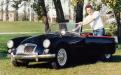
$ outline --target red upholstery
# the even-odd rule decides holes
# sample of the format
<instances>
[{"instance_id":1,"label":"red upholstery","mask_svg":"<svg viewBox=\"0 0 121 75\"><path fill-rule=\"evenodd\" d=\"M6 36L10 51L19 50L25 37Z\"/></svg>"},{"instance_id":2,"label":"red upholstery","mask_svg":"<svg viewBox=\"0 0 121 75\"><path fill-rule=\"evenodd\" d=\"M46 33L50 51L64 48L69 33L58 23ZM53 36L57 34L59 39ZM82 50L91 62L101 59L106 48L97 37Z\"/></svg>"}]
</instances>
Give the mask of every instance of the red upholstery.
<instances>
[{"instance_id":1,"label":"red upholstery","mask_svg":"<svg viewBox=\"0 0 121 75\"><path fill-rule=\"evenodd\" d=\"M84 37L93 37L106 38L112 38L112 36L93 36L93 34L91 33L84 33L79 36Z\"/></svg>"}]
</instances>

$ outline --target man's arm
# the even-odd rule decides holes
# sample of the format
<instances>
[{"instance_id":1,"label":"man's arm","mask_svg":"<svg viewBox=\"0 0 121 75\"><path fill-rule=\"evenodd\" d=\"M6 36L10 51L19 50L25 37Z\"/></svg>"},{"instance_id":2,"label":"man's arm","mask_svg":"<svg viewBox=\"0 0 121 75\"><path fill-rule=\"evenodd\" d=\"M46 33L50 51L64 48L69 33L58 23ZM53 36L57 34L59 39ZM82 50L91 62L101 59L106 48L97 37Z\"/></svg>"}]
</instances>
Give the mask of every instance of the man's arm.
<instances>
[{"instance_id":1,"label":"man's arm","mask_svg":"<svg viewBox=\"0 0 121 75\"><path fill-rule=\"evenodd\" d=\"M86 25L92 22L98 18L100 16L99 11L95 11L97 12L94 12L94 14L90 16L87 16L83 21L81 24L84 25Z\"/></svg>"},{"instance_id":2,"label":"man's arm","mask_svg":"<svg viewBox=\"0 0 121 75\"><path fill-rule=\"evenodd\" d=\"M90 16L86 18L82 21L81 25L86 25L94 21L95 19L92 17Z\"/></svg>"}]
</instances>

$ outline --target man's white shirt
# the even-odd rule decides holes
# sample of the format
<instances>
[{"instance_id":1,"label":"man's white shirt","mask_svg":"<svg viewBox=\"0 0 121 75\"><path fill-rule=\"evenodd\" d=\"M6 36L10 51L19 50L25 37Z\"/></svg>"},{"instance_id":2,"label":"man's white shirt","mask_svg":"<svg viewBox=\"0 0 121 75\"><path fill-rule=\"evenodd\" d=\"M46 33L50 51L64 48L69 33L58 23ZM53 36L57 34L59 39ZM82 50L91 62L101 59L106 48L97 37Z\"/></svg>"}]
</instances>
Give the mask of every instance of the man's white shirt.
<instances>
[{"instance_id":1,"label":"man's white shirt","mask_svg":"<svg viewBox=\"0 0 121 75\"><path fill-rule=\"evenodd\" d=\"M103 22L102 22L99 11L95 11L95 12L94 11L92 15L89 15L84 19L83 23L89 23L90 22L90 25L93 30L101 29L104 28ZM91 20L93 20L92 22ZM90 21L91 21L91 22Z\"/></svg>"}]
</instances>

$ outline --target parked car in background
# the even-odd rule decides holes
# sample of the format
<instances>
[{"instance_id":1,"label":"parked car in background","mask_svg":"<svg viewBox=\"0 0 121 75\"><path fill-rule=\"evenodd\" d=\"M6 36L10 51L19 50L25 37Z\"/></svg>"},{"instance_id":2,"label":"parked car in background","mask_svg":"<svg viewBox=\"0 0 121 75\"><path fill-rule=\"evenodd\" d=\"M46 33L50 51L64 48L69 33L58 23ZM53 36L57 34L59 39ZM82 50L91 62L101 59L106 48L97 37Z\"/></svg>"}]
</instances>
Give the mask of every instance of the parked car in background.
<instances>
[{"instance_id":1,"label":"parked car in background","mask_svg":"<svg viewBox=\"0 0 121 75\"><path fill-rule=\"evenodd\" d=\"M99 59L107 61L111 59L112 55L113 54L114 54L116 49L115 46L115 40L113 37L109 36L100 36L102 37L93 36L92 33L79 33L71 31L73 29L69 29L69 25L64 25L63 27L63 23L61 26L54 26L60 28L53 28L56 32L45 33L45 34L34 36L30 36L20 37L14 38L8 41L7 44L8 50L11 55L11 63L15 66L25 66L29 64L31 62L39 62L43 61L48 62L52 65L53 68L61 68L66 67L70 63L79 61L85 59Z\"/></svg>"}]
</instances>

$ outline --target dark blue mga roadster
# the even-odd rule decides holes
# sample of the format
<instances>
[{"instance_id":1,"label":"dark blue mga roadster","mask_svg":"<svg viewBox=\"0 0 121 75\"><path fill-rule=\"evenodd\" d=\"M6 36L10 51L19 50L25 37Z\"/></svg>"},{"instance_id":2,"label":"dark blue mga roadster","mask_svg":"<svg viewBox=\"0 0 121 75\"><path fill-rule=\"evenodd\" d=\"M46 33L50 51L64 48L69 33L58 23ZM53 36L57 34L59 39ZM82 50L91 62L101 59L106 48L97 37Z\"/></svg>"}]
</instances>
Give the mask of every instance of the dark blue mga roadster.
<instances>
[{"instance_id":1,"label":"dark blue mga roadster","mask_svg":"<svg viewBox=\"0 0 121 75\"><path fill-rule=\"evenodd\" d=\"M16 66L25 66L29 64L30 62L34 62L45 61L51 63L52 67L55 68L61 68L65 67L70 63L78 61L85 59L98 59L96 58L107 61L111 59L113 53L114 55L115 51L115 40L113 37L109 36L100 36L102 37L93 36L92 33L79 33L72 31L68 28L70 26L63 26L65 27L60 26L59 29L59 31L47 33L42 35L35 36L29 37L31 36L20 37L14 38L8 41L7 45L9 53L11 54L11 60L13 65Z\"/></svg>"}]
</instances>

